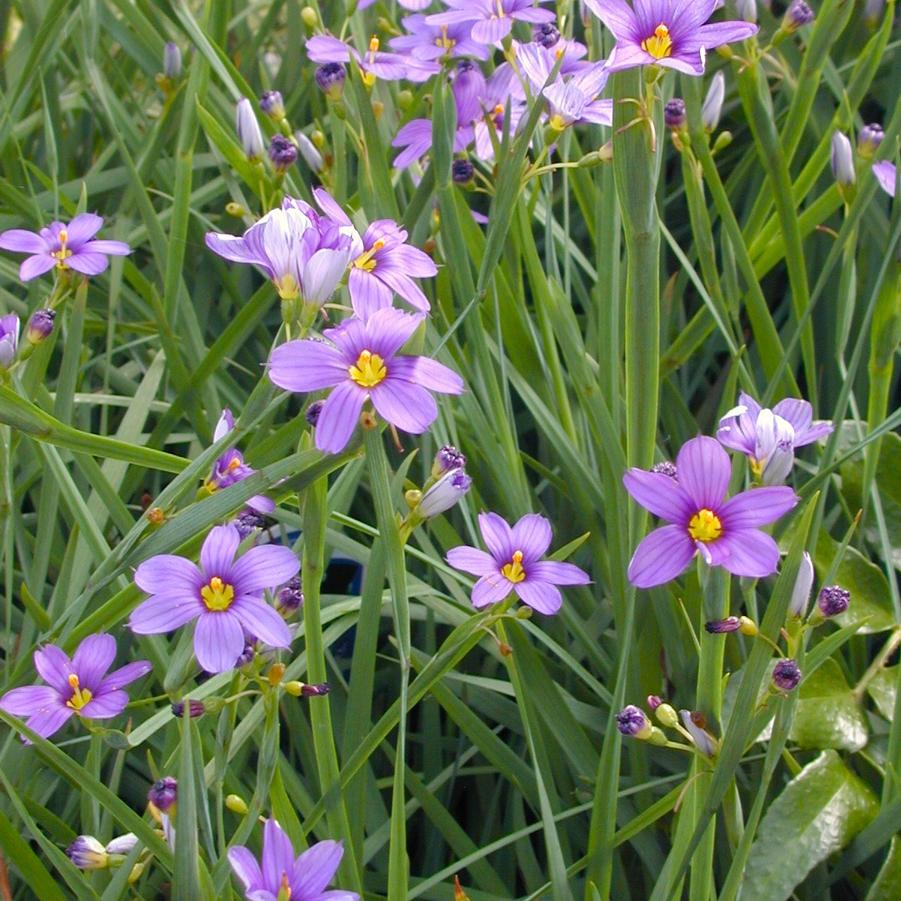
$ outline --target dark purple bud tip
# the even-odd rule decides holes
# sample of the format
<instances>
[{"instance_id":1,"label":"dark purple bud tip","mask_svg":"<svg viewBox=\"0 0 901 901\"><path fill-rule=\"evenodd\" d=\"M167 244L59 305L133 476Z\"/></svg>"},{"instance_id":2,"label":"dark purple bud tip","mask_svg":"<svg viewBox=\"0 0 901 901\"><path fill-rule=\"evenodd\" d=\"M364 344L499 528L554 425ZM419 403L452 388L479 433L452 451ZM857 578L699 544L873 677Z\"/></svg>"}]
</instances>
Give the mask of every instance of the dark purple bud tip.
<instances>
[{"instance_id":1,"label":"dark purple bud tip","mask_svg":"<svg viewBox=\"0 0 901 901\"><path fill-rule=\"evenodd\" d=\"M557 27L553 23L549 22L534 26L532 34L534 42L547 49L554 47L560 39L560 33Z\"/></svg>"},{"instance_id":2,"label":"dark purple bud tip","mask_svg":"<svg viewBox=\"0 0 901 901\"><path fill-rule=\"evenodd\" d=\"M670 477L675 481L677 481L677 469L675 464L669 461L664 461L653 465L651 472L660 473Z\"/></svg>"},{"instance_id":3,"label":"dark purple bud tip","mask_svg":"<svg viewBox=\"0 0 901 901\"><path fill-rule=\"evenodd\" d=\"M269 148L269 157L277 171L283 172L296 162L298 155L298 150L295 144L289 138L278 134L272 137Z\"/></svg>"},{"instance_id":4,"label":"dark purple bud tip","mask_svg":"<svg viewBox=\"0 0 901 901\"><path fill-rule=\"evenodd\" d=\"M850 602L850 592L847 590L837 585L824 587L818 595L817 604L823 616L828 617L839 615L847 610Z\"/></svg>"},{"instance_id":5,"label":"dark purple bud tip","mask_svg":"<svg viewBox=\"0 0 901 901\"><path fill-rule=\"evenodd\" d=\"M465 468L467 460L464 454L459 451L456 447L449 445L444 445L436 454L433 465L433 473L437 475L456 469Z\"/></svg>"},{"instance_id":6,"label":"dark purple bud tip","mask_svg":"<svg viewBox=\"0 0 901 901\"><path fill-rule=\"evenodd\" d=\"M325 402L324 400L317 400L308 405L304 413L305 418L309 425L313 427L317 425L320 414Z\"/></svg>"},{"instance_id":7,"label":"dark purple bud tip","mask_svg":"<svg viewBox=\"0 0 901 901\"><path fill-rule=\"evenodd\" d=\"M871 123L863 127L859 133L858 138L858 150L861 156L867 159L871 158L882 142L884 138L884 132L882 127L877 123Z\"/></svg>"},{"instance_id":8,"label":"dark purple bud tip","mask_svg":"<svg viewBox=\"0 0 901 901\"><path fill-rule=\"evenodd\" d=\"M732 616L722 620L709 622L705 623L705 630L709 633L714 634L718 634L738 631L741 625L741 621L739 617Z\"/></svg>"},{"instance_id":9,"label":"dark purple bud tip","mask_svg":"<svg viewBox=\"0 0 901 901\"><path fill-rule=\"evenodd\" d=\"M668 128L677 130L682 128L686 122L686 108L684 100L680 98L673 98L666 103L664 109L664 117L665 123Z\"/></svg>"},{"instance_id":10,"label":"dark purple bud tip","mask_svg":"<svg viewBox=\"0 0 901 901\"><path fill-rule=\"evenodd\" d=\"M773 670L772 679L777 688L783 691L792 691L797 687L801 680L801 671L795 660L788 658L778 660Z\"/></svg>"},{"instance_id":11,"label":"dark purple bud tip","mask_svg":"<svg viewBox=\"0 0 901 901\"><path fill-rule=\"evenodd\" d=\"M245 644L245 646L243 651L236 661L234 666L239 668L253 662L255 655L255 646L251 643Z\"/></svg>"},{"instance_id":12,"label":"dark purple bud tip","mask_svg":"<svg viewBox=\"0 0 901 901\"><path fill-rule=\"evenodd\" d=\"M187 715L191 718L199 718L205 713L205 707L203 701L191 699L188 702L182 701L173 702L171 706L172 712L175 717L180 718L184 716L187 709Z\"/></svg>"},{"instance_id":13,"label":"dark purple bud tip","mask_svg":"<svg viewBox=\"0 0 901 901\"><path fill-rule=\"evenodd\" d=\"M282 588L279 591L276 598L276 603L279 610L284 614L293 612L299 609L304 604L304 597L301 588L301 578L299 575L294 577Z\"/></svg>"},{"instance_id":14,"label":"dark purple bud tip","mask_svg":"<svg viewBox=\"0 0 901 901\"><path fill-rule=\"evenodd\" d=\"M788 31L792 32L805 25L809 24L815 18L815 14L804 0L792 0L785 14L783 21L783 28Z\"/></svg>"},{"instance_id":15,"label":"dark purple bud tip","mask_svg":"<svg viewBox=\"0 0 901 901\"><path fill-rule=\"evenodd\" d=\"M242 540L246 538L258 529L262 529L265 525L265 517L256 511L249 508L246 508L235 517L232 523L238 531Z\"/></svg>"},{"instance_id":16,"label":"dark purple bud tip","mask_svg":"<svg viewBox=\"0 0 901 901\"><path fill-rule=\"evenodd\" d=\"M160 812L165 812L177 801L177 782L175 778L171 777L163 777L152 786L148 794L148 801L154 805Z\"/></svg>"},{"instance_id":17,"label":"dark purple bud tip","mask_svg":"<svg viewBox=\"0 0 901 901\"><path fill-rule=\"evenodd\" d=\"M472 71L476 68L475 64L470 60L466 59L462 59L457 64L456 68L458 75Z\"/></svg>"},{"instance_id":18,"label":"dark purple bud tip","mask_svg":"<svg viewBox=\"0 0 901 901\"><path fill-rule=\"evenodd\" d=\"M28 324L27 338L31 344L39 344L44 340L52 333L56 316L56 312L51 309L39 309L31 317Z\"/></svg>"},{"instance_id":19,"label":"dark purple bud tip","mask_svg":"<svg viewBox=\"0 0 901 901\"><path fill-rule=\"evenodd\" d=\"M616 716L618 730L625 736L646 739L651 735L652 725L644 712L639 708L633 705L628 705L619 712Z\"/></svg>"},{"instance_id":20,"label":"dark purple bud tip","mask_svg":"<svg viewBox=\"0 0 901 901\"><path fill-rule=\"evenodd\" d=\"M453 161L452 166L452 179L457 184L467 184L472 181L474 173L474 166L469 160L463 159L458 159Z\"/></svg>"},{"instance_id":21,"label":"dark purple bud tip","mask_svg":"<svg viewBox=\"0 0 901 901\"><path fill-rule=\"evenodd\" d=\"M285 109L282 95L279 91L274 90L263 92L260 98L260 107L265 114L274 120L282 120L285 116Z\"/></svg>"},{"instance_id":22,"label":"dark purple bud tip","mask_svg":"<svg viewBox=\"0 0 901 901\"><path fill-rule=\"evenodd\" d=\"M324 696L330 692L330 685L327 683L320 683L316 684L304 684L302 691L302 697Z\"/></svg>"},{"instance_id":23,"label":"dark purple bud tip","mask_svg":"<svg viewBox=\"0 0 901 901\"><path fill-rule=\"evenodd\" d=\"M317 84L322 91L331 97L337 99L342 93L346 77L346 72L345 67L340 63L334 62L330 62L318 66L315 73L315 79Z\"/></svg>"}]
</instances>

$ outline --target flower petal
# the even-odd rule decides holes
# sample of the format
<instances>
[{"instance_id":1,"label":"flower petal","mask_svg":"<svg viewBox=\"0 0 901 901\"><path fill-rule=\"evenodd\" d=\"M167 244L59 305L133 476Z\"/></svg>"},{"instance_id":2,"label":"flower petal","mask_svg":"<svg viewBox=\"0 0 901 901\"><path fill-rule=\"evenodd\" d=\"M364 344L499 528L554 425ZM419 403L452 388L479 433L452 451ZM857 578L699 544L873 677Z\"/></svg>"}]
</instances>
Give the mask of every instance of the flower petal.
<instances>
[{"instance_id":1,"label":"flower petal","mask_svg":"<svg viewBox=\"0 0 901 901\"><path fill-rule=\"evenodd\" d=\"M536 514L527 514L520 518L511 530L511 541L514 551L522 551L524 565L536 561L546 553L552 540L552 533L550 522L543 516Z\"/></svg>"},{"instance_id":2,"label":"flower petal","mask_svg":"<svg viewBox=\"0 0 901 901\"><path fill-rule=\"evenodd\" d=\"M262 874L257 861L246 846L234 846L228 850L227 854L229 863L236 876L247 890L262 883Z\"/></svg>"},{"instance_id":3,"label":"flower petal","mask_svg":"<svg viewBox=\"0 0 901 901\"><path fill-rule=\"evenodd\" d=\"M450 368L431 358L420 356L406 356L394 358L388 376L418 384L432 391L448 394L461 394L464 390L464 383L461 377Z\"/></svg>"},{"instance_id":4,"label":"flower petal","mask_svg":"<svg viewBox=\"0 0 901 901\"><path fill-rule=\"evenodd\" d=\"M230 607L230 611L240 620L246 631L268 646L276 648L289 648L292 641L292 633L285 621L274 609L259 598L245 595L238 598Z\"/></svg>"},{"instance_id":5,"label":"flower petal","mask_svg":"<svg viewBox=\"0 0 901 901\"><path fill-rule=\"evenodd\" d=\"M294 865L292 880L292 896L295 892L300 898L319 898L333 878L340 864L344 851L341 841L325 840L316 843L298 857Z\"/></svg>"},{"instance_id":6,"label":"flower petal","mask_svg":"<svg viewBox=\"0 0 901 901\"><path fill-rule=\"evenodd\" d=\"M11 229L0 233L0 249L9 251L40 255L47 254L49 248L46 242L39 234L23 229Z\"/></svg>"},{"instance_id":7,"label":"flower petal","mask_svg":"<svg viewBox=\"0 0 901 901\"><path fill-rule=\"evenodd\" d=\"M288 547L271 544L252 548L239 558L232 568L231 573L232 583L235 587L236 595L257 595L265 589L271 589L286 582L299 572L300 564L296 554Z\"/></svg>"},{"instance_id":8,"label":"flower petal","mask_svg":"<svg viewBox=\"0 0 901 901\"><path fill-rule=\"evenodd\" d=\"M0 708L10 714L21 717L47 712L53 707L63 703L59 693L55 688L48 685L33 685L13 689L5 694L0 699Z\"/></svg>"},{"instance_id":9,"label":"flower petal","mask_svg":"<svg viewBox=\"0 0 901 901\"><path fill-rule=\"evenodd\" d=\"M471 597L471 601L476 608L482 608L504 600L516 586L496 571L479 579L474 586Z\"/></svg>"},{"instance_id":10,"label":"flower petal","mask_svg":"<svg viewBox=\"0 0 901 901\"><path fill-rule=\"evenodd\" d=\"M593 14L598 17L618 41L634 37L637 24L635 13L624 0L585 0L586 4Z\"/></svg>"},{"instance_id":11,"label":"flower petal","mask_svg":"<svg viewBox=\"0 0 901 901\"><path fill-rule=\"evenodd\" d=\"M91 213L82 213L75 216L66 227L68 246L74 251L90 240L102 227L104 220L101 216Z\"/></svg>"},{"instance_id":12,"label":"flower petal","mask_svg":"<svg viewBox=\"0 0 901 901\"><path fill-rule=\"evenodd\" d=\"M21 263L19 271L19 276L22 281L29 281L49 271L55 267L56 263L55 259L47 255L36 255L28 258Z\"/></svg>"},{"instance_id":13,"label":"flower petal","mask_svg":"<svg viewBox=\"0 0 901 901\"><path fill-rule=\"evenodd\" d=\"M635 501L655 515L671 523L686 523L696 511L687 495L676 480L665 474L632 468L623 475L623 485Z\"/></svg>"},{"instance_id":14,"label":"flower petal","mask_svg":"<svg viewBox=\"0 0 901 901\"><path fill-rule=\"evenodd\" d=\"M82 253L89 252L93 254L99 254L121 256L128 255L132 252L130 246L125 242L114 240L98 240L89 242L82 248Z\"/></svg>"},{"instance_id":15,"label":"flower petal","mask_svg":"<svg viewBox=\"0 0 901 901\"><path fill-rule=\"evenodd\" d=\"M571 563L552 561L538 561L529 566L527 574L527 581L537 580L558 585L581 585L590 584L591 580L587 573L579 567Z\"/></svg>"},{"instance_id":16,"label":"flower petal","mask_svg":"<svg viewBox=\"0 0 901 901\"><path fill-rule=\"evenodd\" d=\"M64 704L47 710L36 713L26 720L26 725L40 736L47 738L62 728L75 712Z\"/></svg>"},{"instance_id":17,"label":"flower petal","mask_svg":"<svg viewBox=\"0 0 901 901\"><path fill-rule=\"evenodd\" d=\"M170 632L182 626L204 613L206 609L199 596L181 593L169 595L163 594L152 596L133 610L130 616L128 626L136 634L157 634Z\"/></svg>"},{"instance_id":18,"label":"flower petal","mask_svg":"<svg viewBox=\"0 0 901 901\"><path fill-rule=\"evenodd\" d=\"M72 666L79 679L81 687L86 688L94 692L116 657L116 641L110 634L101 633L87 636L80 644L72 657Z\"/></svg>"},{"instance_id":19,"label":"flower petal","mask_svg":"<svg viewBox=\"0 0 901 901\"><path fill-rule=\"evenodd\" d=\"M46 683L68 697L71 693L71 687L67 679L73 672L72 662L62 649L49 643L34 653L34 662L36 670Z\"/></svg>"},{"instance_id":20,"label":"flower petal","mask_svg":"<svg viewBox=\"0 0 901 901\"><path fill-rule=\"evenodd\" d=\"M274 818L269 818L264 826L262 859L261 863L264 885L271 887L279 886L284 873L290 878L293 873L295 861L293 847L289 838Z\"/></svg>"},{"instance_id":21,"label":"flower petal","mask_svg":"<svg viewBox=\"0 0 901 901\"><path fill-rule=\"evenodd\" d=\"M697 549L682 526L668 525L653 531L642 540L634 553L629 565L628 578L633 585L640 588L648 588L666 583L680 575L688 566L695 555Z\"/></svg>"},{"instance_id":22,"label":"flower petal","mask_svg":"<svg viewBox=\"0 0 901 901\"><path fill-rule=\"evenodd\" d=\"M231 581L231 575L234 565L234 558L241 541L240 533L234 526L230 525L215 526L209 533L204 541L200 556L204 583L213 577L218 576L227 582Z\"/></svg>"},{"instance_id":23,"label":"flower petal","mask_svg":"<svg viewBox=\"0 0 901 901\"><path fill-rule=\"evenodd\" d=\"M735 530L750 529L773 522L796 506L799 499L791 488L782 486L753 488L736 495L719 508L717 513L723 525L724 532L728 534Z\"/></svg>"},{"instance_id":24,"label":"flower petal","mask_svg":"<svg viewBox=\"0 0 901 901\"><path fill-rule=\"evenodd\" d=\"M317 449L329 453L338 454L345 448L358 424L361 411L367 394L348 380L335 387L326 400L320 412L315 431L315 442Z\"/></svg>"},{"instance_id":25,"label":"flower petal","mask_svg":"<svg viewBox=\"0 0 901 901\"><path fill-rule=\"evenodd\" d=\"M490 554L470 546L460 546L451 549L447 552L446 559L451 566L462 571L475 575L482 576L497 572L498 564Z\"/></svg>"},{"instance_id":26,"label":"flower petal","mask_svg":"<svg viewBox=\"0 0 901 901\"><path fill-rule=\"evenodd\" d=\"M205 612L198 618L194 636L194 649L199 666L207 672L214 673L226 671L233 668L245 645L243 628L238 617L228 611Z\"/></svg>"},{"instance_id":27,"label":"flower petal","mask_svg":"<svg viewBox=\"0 0 901 901\"><path fill-rule=\"evenodd\" d=\"M88 276L93 276L98 275L105 271L108 267L109 263L108 257L104 254L84 251L80 251L67 258L66 265L73 270Z\"/></svg>"},{"instance_id":28,"label":"flower petal","mask_svg":"<svg viewBox=\"0 0 901 901\"><path fill-rule=\"evenodd\" d=\"M708 564L722 566L734 575L756 578L768 576L776 572L780 558L778 546L772 537L756 529L748 529L728 533L715 542L706 545Z\"/></svg>"},{"instance_id":29,"label":"flower petal","mask_svg":"<svg viewBox=\"0 0 901 901\"><path fill-rule=\"evenodd\" d=\"M347 379L347 365L339 351L329 344L319 341L307 339L290 341L275 348L271 355L269 363L269 377L275 385L290 391L305 393L335 386Z\"/></svg>"},{"instance_id":30,"label":"flower petal","mask_svg":"<svg viewBox=\"0 0 901 901\"><path fill-rule=\"evenodd\" d=\"M705 436L699 436L685 443L679 452L676 462L679 484L697 509L715 509L722 501L725 496L731 476L731 467L728 455L716 439Z\"/></svg>"},{"instance_id":31,"label":"flower petal","mask_svg":"<svg viewBox=\"0 0 901 901\"><path fill-rule=\"evenodd\" d=\"M203 583L203 576L195 564L185 558L168 554L162 554L147 559L138 566L135 572L134 579L139 588L150 594L163 593L174 594L198 591Z\"/></svg>"},{"instance_id":32,"label":"flower petal","mask_svg":"<svg viewBox=\"0 0 901 901\"><path fill-rule=\"evenodd\" d=\"M512 530L506 521L496 513L486 512L479 515L478 519L482 537L491 554L500 565L510 561L514 550L513 543Z\"/></svg>"},{"instance_id":33,"label":"flower petal","mask_svg":"<svg viewBox=\"0 0 901 901\"><path fill-rule=\"evenodd\" d=\"M421 314L413 314L407 313L392 307L377 311L366 321L366 336L370 345L369 349L374 353L378 353L386 360L394 356L413 334L426 317Z\"/></svg>"},{"instance_id":34,"label":"flower petal","mask_svg":"<svg viewBox=\"0 0 901 901\"><path fill-rule=\"evenodd\" d=\"M149 661L143 660L127 664L114 671L101 680L97 687L96 694L120 689L149 673L152 669L152 665Z\"/></svg>"},{"instance_id":35,"label":"flower petal","mask_svg":"<svg viewBox=\"0 0 901 901\"><path fill-rule=\"evenodd\" d=\"M378 413L388 422L408 433L419 434L425 432L437 417L437 404L433 397L425 388L398 378L393 378L389 369L389 376L380 384L372 389L370 395L372 403Z\"/></svg>"},{"instance_id":36,"label":"flower petal","mask_svg":"<svg viewBox=\"0 0 901 901\"><path fill-rule=\"evenodd\" d=\"M356 266L352 266L348 280L348 286L354 313L362 319L368 319L380 309L390 307L392 300L392 290L373 275Z\"/></svg>"},{"instance_id":37,"label":"flower petal","mask_svg":"<svg viewBox=\"0 0 901 901\"><path fill-rule=\"evenodd\" d=\"M80 711L81 716L88 719L105 719L117 716L124 710L129 701L127 693L120 690L113 690L102 694L95 695Z\"/></svg>"},{"instance_id":38,"label":"flower petal","mask_svg":"<svg viewBox=\"0 0 901 901\"><path fill-rule=\"evenodd\" d=\"M543 614L550 615L557 613L562 605L562 594L556 586L542 581L534 581L529 578L515 585L514 589L519 598L530 607Z\"/></svg>"}]
</instances>

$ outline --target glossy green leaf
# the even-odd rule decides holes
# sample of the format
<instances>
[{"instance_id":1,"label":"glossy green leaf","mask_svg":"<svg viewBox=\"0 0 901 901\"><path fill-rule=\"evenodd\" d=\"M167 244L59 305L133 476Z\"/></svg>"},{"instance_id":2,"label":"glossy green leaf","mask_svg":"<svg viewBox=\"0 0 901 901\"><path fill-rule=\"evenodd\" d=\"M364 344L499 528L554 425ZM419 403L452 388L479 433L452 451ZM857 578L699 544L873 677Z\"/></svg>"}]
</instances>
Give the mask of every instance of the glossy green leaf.
<instances>
[{"instance_id":1,"label":"glossy green leaf","mask_svg":"<svg viewBox=\"0 0 901 901\"><path fill-rule=\"evenodd\" d=\"M859 703L848 686L839 666L834 660L829 659L808 678L802 684L789 738L803 748L822 749L831 748L852 751L860 750L867 744L868 736L866 717Z\"/></svg>"}]
</instances>

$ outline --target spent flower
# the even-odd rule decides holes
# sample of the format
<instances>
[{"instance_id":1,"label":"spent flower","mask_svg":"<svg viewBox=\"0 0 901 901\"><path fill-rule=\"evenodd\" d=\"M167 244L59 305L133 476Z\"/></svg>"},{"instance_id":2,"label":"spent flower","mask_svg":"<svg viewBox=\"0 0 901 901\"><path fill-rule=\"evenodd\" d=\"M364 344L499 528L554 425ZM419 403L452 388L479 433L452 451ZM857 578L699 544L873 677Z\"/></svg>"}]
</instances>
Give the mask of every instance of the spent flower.
<instances>
[{"instance_id":1,"label":"spent flower","mask_svg":"<svg viewBox=\"0 0 901 901\"><path fill-rule=\"evenodd\" d=\"M799 685L802 675L801 671L796 661L790 658L785 658L777 661L773 669L772 676L772 680L775 686L782 691L788 692L793 690Z\"/></svg>"},{"instance_id":2,"label":"spent flower","mask_svg":"<svg viewBox=\"0 0 901 901\"><path fill-rule=\"evenodd\" d=\"M851 595L849 591L837 585L823 587L820 592L817 599L817 605L821 614L825 617L830 617L839 615L845 612L849 607Z\"/></svg>"}]
</instances>

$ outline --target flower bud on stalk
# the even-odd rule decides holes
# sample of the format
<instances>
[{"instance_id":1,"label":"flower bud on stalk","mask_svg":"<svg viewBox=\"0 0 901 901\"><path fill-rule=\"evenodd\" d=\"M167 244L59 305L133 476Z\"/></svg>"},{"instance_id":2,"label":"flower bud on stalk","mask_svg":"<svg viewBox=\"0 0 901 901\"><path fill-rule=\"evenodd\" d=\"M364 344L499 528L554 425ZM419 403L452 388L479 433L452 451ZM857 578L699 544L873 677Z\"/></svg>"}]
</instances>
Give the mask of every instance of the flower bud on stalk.
<instances>
[{"instance_id":1,"label":"flower bud on stalk","mask_svg":"<svg viewBox=\"0 0 901 901\"><path fill-rule=\"evenodd\" d=\"M708 133L712 133L718 126L720 119L725 96L725 77L723 71L718 71L713 77L702 107L701 117L704 126Z\"/></svg>"},{"instance_id":2,"label":"flower bud on stalk","mask_svg":"<svg viewBox=\"0 0 901 901\"><path fill-rule=\"evenodd\" d=\"M274 168L277 173L282 174L288 170L296 161L298 156L298 148L291 139L279 134L277 134L272 137L269 148L268 154Z\"/></svg>"},{"instance_id":3,"label":"flower bud on stalk","mask_svg":"<svg viewBox=\"0 0 901 901\"><path fill-rule=\"evenodd\" d=\"M674 97L665 104L664 111L664 121L667 128L678 131L683 129L686 125L687 119L685 102L682 98Z\"/></svg>"},{"instance_id":4,"label":"flower bud on stalk","mask_svg":"<svg viewBox=\"0 0 901 901\"><path fill-rule=\"evenodd\" d=\"M315 72L315 80L320 89L331 101L337 101L342 98L346 76L346 69L341 63L329 62L318 66Z\"/></svg>"},{"instance_id":5,"label":"flower bud on stalk","mask_svg":"<svg viewBox=\"0 0 901 901\"><path fill-rule=\"evenodd\" d=\"M706 730L706 721L702 713L684 710L679 711L683 726L690 736L692 741L698 750L707 757L715 756L719 748L719 742Z\"/></svg>"},{"instance_id":6,"label":"flower bud on stalk","mask_svg":"<svg viewBox=\"0 0 901 901\"><path fill-rule=\"evenodd\" d=\"M628 705L616 715L617 727L622 735L640 740L649 740L653 732L653 726L644 712L636 706Z\"/></svg>"},{"instance_id":7,"label":"flower bud on stalk","mask_svg":"<svg viewBox=\"0 0 901 901\"><path fill-rule=\"evenodd\" d=\"M857 146L858 152L863 159L867 160L871 160L884 139L884 132L881 126L877 123L871 123L863 127L859 133Z\"/></svg>"},{"instance_id":8,"label":"flower bud on stalk","mask_svg":"<svg viewBox=\"0 0 901 901\"><path fill-rule=\"evenodd\" d=\"M784 15L780 30L784 33L789 34L793 33L802 27L812 22L816 15L804 0L792 0Z\"/></svg>"},{"instance_id":9,"label":"flower bud on stalk","mask_svg":"<svg viewBox=\"0 0 901 901\"><path fill-rule=\"evenodd\" d=\"M840 187L849 187L855 184L856 178L852 146L847 136L839 131L835 131L832 136L831 149L831 166L834 178Z\"/></svg>"},{"instance_id":10,"label":"flower bud on stalk","mask_svg":"<svg viewBox=\"0 0 901 901\"><path fill-rule=\"evenodd\" d=\"M263 92L259 101L261 110L275 123L279 123L285 118L286 112L282 95L279 91L275 90Z\"/></svg>"},{"instance_id":11,"label":"flower bud on stalk","mask_svg":"<svg viewBox=\"0 0 901 901\"><path fill-rule=\"evenodd\" d=\"M320 173L325 167L323 157L315 145L303 132L297 131L295 137L297 148L307 165L313 173Z\"/></svg>"},{"instance_id":12,"label":"flower bud on stalk","mask_svg":"<svg viewBox=\"0 0 901 901\"><path fill-rule=\"evenodd\" d=\"M789 617L803 617L806 613L814 578L814 567L809 553L804 552L799 568L789 605L788 613Z\"/></svg>"},{"instance_id":13,"label":"flower bud on stalk","mask_svg":"<svg viewBox=\"0 0 901 901\"><path fill-rule=\"evenodd\" d=\"M35 345L39 344L47 338L52 333L56 316L56 312L51 309L39 309L30 318L26 335L30 344Z\"/></svg>"},{"instance_id":14,"label":"flower bud on stalk","mask_svg":"<svg viewBox=\"0 0 901 901\"><path fill-rule=\"evenodd\" d=\"M265 147L262 133L250 101L246 98L241 98L238 102L236 108L236 133L248 160L253 161L260 160L264 155Z\"/></svg>"},{"instance_id":15,"label":"flower bud on stalk","mask_svg":"<svg viewBox=\"0 0 901 901\"><path fill-rule=\"evenodd\" d=\"M18 348L19 328L19 317L14 314L10 314L0 317L0 368L8 368L14 359Z\"/></svg>"},{"instance_id":16,"label":"flower bud on stalk","mask_svg":"<svg viewBox=\"0 0 901 901\"><path fill-rule=\"evenodd\" d=\"M166 42L164 49L164 74L168 79L173 81L178 79L181 75L182 71L182 55L179 46L172 42Z\"/></svg>"},{"instance_id":17,"label":"flower bud on stalk","mask_svg":"<svg viewBox=\"0 0 901 901\"><path fill-rule=\"evenodd\" d=\"M850 601L850 592L843 588L837 585L824 587L820 592L817 601L817 605L821 614L825 617L830 617L839 615L848 609Z\"/></svg>"},{"instance_id":18,"label":"flower bud on stalk","mask_svg":"<svg viewBox=\"0 0 901 901\"><path fill-rule=\"evenodd\" d=\"M801 681L802 673L795 659L785 658L778 661L773 669L772 678L774 685L782 691L789 692L795 689Z\"/></svg>"},{"instance_id":19,"label":"flower bud on stalk","mask_svg":"<svg viewBox=\"0 0 901 901\"><path fill-rule=\"evenodd\" d=\"M736 0L736 11L740 18L746 22L757 23L757 0Z\"/></svg>"}]
</instances>

